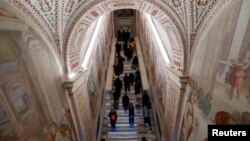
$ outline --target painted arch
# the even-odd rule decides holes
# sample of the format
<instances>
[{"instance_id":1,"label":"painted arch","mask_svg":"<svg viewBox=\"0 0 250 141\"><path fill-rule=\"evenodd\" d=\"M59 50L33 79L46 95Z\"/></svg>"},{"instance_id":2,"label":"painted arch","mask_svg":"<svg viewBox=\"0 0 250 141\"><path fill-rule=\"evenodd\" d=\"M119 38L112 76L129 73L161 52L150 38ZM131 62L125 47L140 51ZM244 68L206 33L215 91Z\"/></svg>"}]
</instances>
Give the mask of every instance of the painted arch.
<instances>
[{"instance_id":1,"label":"painted arch","mask_svg":"<svg viewBox=\"0 0 250 141\"><path fill-rule=\"evenodd\" d=\"M171 23L167 25L169 25L174 26L171 28L176 29L175 31L177 36L176 37L179 42L180 40L180 47L183 48L185 43L183 36L183 33L178 30L180 28L179 24L173 22L177 22L174 18L172 21L172 19L168 17L173 17L161 9L162 7L158 5L160 7L158 7L153 4L149 2L143 1L142 0L136 1L129 0L121 1L120 0L116 1L107 0L99 3L90 3L91 7L90 9L83 8L75 18L71 24L69 29L68 30L66 26L65 33L66 37L65 41L65 45L64 55L67 55L64 57L65 61L64 62L66 67L66 71L67 73L75 71L77 71L78 70L73 68L80 68L81 60L78 58L82 58L81 54L76 55L71 53L72 48L75 41L77 42L76 40L77 36L76 36L82 28L78 28L84 26L85 26L85 30L88 30L89 26L94 22L102 15L105 13L111 12L115 10L122 9L133 9L148 13L161 24L163 25L167 23ZM181 58L184 58L185 54L185 53L184 49L182 49L181 53L180 54ZM82 48L78 47L78 52L81 52Z\"/></svg>"}]
</instances>

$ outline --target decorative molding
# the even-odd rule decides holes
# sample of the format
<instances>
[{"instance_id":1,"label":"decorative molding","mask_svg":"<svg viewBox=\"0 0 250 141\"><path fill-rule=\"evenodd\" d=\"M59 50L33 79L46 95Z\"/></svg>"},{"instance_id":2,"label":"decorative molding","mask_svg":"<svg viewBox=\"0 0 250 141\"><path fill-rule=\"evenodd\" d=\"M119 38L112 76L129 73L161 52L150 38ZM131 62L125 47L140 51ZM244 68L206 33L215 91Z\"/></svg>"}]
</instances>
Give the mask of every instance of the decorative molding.
<instances>
[{"instance_id":1,"label":"decorative molding","mask_svg":"<svg viewBox=\"0 0 250 141\"><path fill-rule=\"evenodd\" d=\"M61 61L61 59L67 62L68 49L70 37L73 36L73 32L81 18L84 19L88 26L102 14L114 10L109 7L108 3L115 2L126 5L121 5L116 9L123 8L134 8L140 10L142 9L134 7L144 4L151 5L154 7L150 14L156 17L162 22L164 22L164 16L168 17L176 28L180 36L184 54L183 58L184 64L183 72L188 72L191 65L186 63L191 60L187 58L189 51L187 48L190 46L191 54L191 59L192 59L198 44L201 36L214 18L231 0L157 0L136 0L138 1L128 0L123 1L119 0L118 1L106 0L67 0L63 1L57 0L52 1L46 0L5 0L33 22L29 23L32 24L40 34L51 45L49 45L55 52L56 57ZM190 11L191 19L191 29L188 28L187 24L190 19L188 17ZM189 35L188 30L192 33L192 38L188 46L188 39ZM61 62L59 63L64 66L64 70L67 74L67 66Z\"/></svg>"}]
</instances>

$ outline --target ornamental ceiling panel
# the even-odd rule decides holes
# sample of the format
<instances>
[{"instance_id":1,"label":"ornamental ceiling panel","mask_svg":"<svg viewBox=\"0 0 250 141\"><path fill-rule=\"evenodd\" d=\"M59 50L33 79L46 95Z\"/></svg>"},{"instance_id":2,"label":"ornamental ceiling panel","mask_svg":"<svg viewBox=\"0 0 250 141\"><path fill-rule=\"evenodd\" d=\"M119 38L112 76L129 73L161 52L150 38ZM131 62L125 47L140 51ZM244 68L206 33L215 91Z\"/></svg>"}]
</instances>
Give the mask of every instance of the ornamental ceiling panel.
<instances>
[{"instance_id":1,"label":"ornamental ceiling panel","mask_svg":"<svg viewBox=\"0 0 250 141\"><path fill-rule=\"evenodd\" d=\"M66 24L68 21L71 15L75 15L74 14L78 7L84 4L88 1L90 0L63 0L63 9L62 13L63 13L62 19L63 17L62 24L63 29L65 28Z\"/></svg>"},{"instance_id":2,"label":"ornamental ceiling panel","mask_svg":"<svg viewBox=\"0 0 250 141\"><path fill-rule=\"evenodd\" d=\"M185 29L186 27L186 17L185 19L186 15L185 13L186 9L185 10L186 6L186 0L161 0L161 1L170 7L174 10L177 17L181 20L182 24L184 27Z\"/></svg>"},{"instance_id":3,"label":"ornamental ceiling panel","mask_svg":"<svg viewBox=\"0 0 250 141\"><path fill-rule=\"evenodd\" d=\"M56 7L55 5L56 1L54 0L29 0L31 1L27 3L29 3L34 6L35 6L36 9L40 11L47 20L52 28L54 32L55 26L55 18L56 10L55 12ZM24 0L26 1L28 0Z\"/></svg>"},{"instance_id":4,"label":"ornamental ceiling panel","mask_svg":"<svg viewBox=\"0 0 250 141\"><path fill-rule=\"evenodd\" d=\"M192 31L196 31L198 30L198 27L199 23L203 21L208 13L218 1L219 0L193 0L191 1L190 2L191 9L192 27ZM195 30L196 28L197 30Z\"/></svg>"}]
</instances>

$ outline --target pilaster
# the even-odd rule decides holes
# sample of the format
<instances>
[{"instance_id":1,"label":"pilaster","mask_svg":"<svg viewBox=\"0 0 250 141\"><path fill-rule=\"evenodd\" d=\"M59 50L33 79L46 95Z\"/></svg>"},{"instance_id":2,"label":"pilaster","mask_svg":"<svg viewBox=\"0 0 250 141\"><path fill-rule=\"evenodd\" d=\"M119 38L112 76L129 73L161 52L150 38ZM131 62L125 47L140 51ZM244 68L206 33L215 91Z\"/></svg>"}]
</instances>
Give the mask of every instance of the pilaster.
<instances>
[{"instance_id":1,"label":"pilaster","mask_svg":"<svg viewBox=\"0 0 250 141\"><path fill-rule=\"evenodd\" d=\"M87 79L88 73L86 70L85 72L81 72L77 77L76 79L71 80L64 82L64 87L66 88L67 92L67 97L71 112L72 112L73 121L76 129L78 141L93 141L94 139L94 133L93 122L90 109L89 97L87 91Z\"/></svg>"}]
</instances>

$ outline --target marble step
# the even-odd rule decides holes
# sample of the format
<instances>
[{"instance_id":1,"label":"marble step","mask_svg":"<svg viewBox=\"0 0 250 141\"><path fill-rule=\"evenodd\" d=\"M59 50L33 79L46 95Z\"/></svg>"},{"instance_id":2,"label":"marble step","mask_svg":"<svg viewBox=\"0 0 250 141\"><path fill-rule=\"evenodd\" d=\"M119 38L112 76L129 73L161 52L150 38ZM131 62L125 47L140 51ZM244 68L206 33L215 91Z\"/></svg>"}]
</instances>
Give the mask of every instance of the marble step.
<instances>
[{"instance_id":1,"label":"marble step","mask_svg":"<svg viewBox=\"0 0 250 141\"><path fill-rule=\"evenodd\" d=\"M137 131L147 133L151 133L151 134L155 132L155 130L153 126L151 130L147 129L149 128L144 126L139 126L131 128L130 126L125 127L125 126L123 127L116 127L115 131L118 132L135 131L133 132ZM110 131L111 131L111 127L104 126L102 129L103 134L104 133L106 132L106 133Z\"/></svg>"},{"instance_id":2,"label":"marble step","mask_svg":"<svg viewBox=\"0 0 250 141\"><path fill-rule=\"evenodd\" d=\"M129 118L125 119L124 118L123 116L122 118L120 117L117 118L117 123L125 123L129 124ZM142 118L138 118L134 119L134 123L144 123L144 119L141 117ZM105 119L104 122L105 123L106 122L110 122L110 120L109 119Z\"/></svg>"},{"instance_id":3,"label":"marble step","mask_svg":"<svg viewBox=\"0 0 250 141\"><path fill-rule=\"evenodd\" d=\"M129 122L125 123L119 122L117 120L116 124L116 127L124 127L129 128L130 126ZM138 122L140 123L135 123L133 124L134 128L137 127L144 128L142 127L146 128L144 122ZM105 122L103 124L104 127L111 127L111 125L109 121ZM153 127L153 124L152 125Z\"/></svg>"},{"instance_id":4,"label":"marble step","mask_svg":"<svg viewBox=\"0 0 250 141\"><path fill-rule=\"evenodd\" d=\"M155 135L151 134L138 134L136 135L127 136L121 135L104 135L103 137L108 139L108 141L113 140L122 141L122 139L132 139L136 140L137 139L138 140L142 138L142 137L146 137L147 139L155 140L156 136L155 138ZM151 140L147 140L149 141Z\"/></svg>"},{"instance_id":5,"label":"marble step","mask_svg":"<svg viewBox=\"0 0 250 141\"><path fill-rule=\"evenodd\" d=\"M116 112L119 118L119 116L128 116L128 113L125 113L124 110L116 110ZM142 110L139 110L139 113L138 110L135 109L135 116L142 116ZM105 109L105 113L109 113L110 111L110 109Z\"/></svg>"},{"instance_id":6,"label":"marble step","mask_svg":"<svg viewBox=\"0 0 250 141\"><path fill-rule=\"evenodd\" d=\"M111 101L110 99L108 103L105 103L105 106L110 107L108 106L112 106L114 101L113 102L113 98ZM121 101L123 100L119 100L119 104L117 105L121 108L118 108L121 109L122 108L123 110L123 105ZM130 102L136 103L135 102L135 100L131 100ZM134 104L134 108L135 106L135 104ZM121 98L120 97L120 99L121 99ZM141 105L141 102L140 103Z\"/></svg>"}]
</instances>

